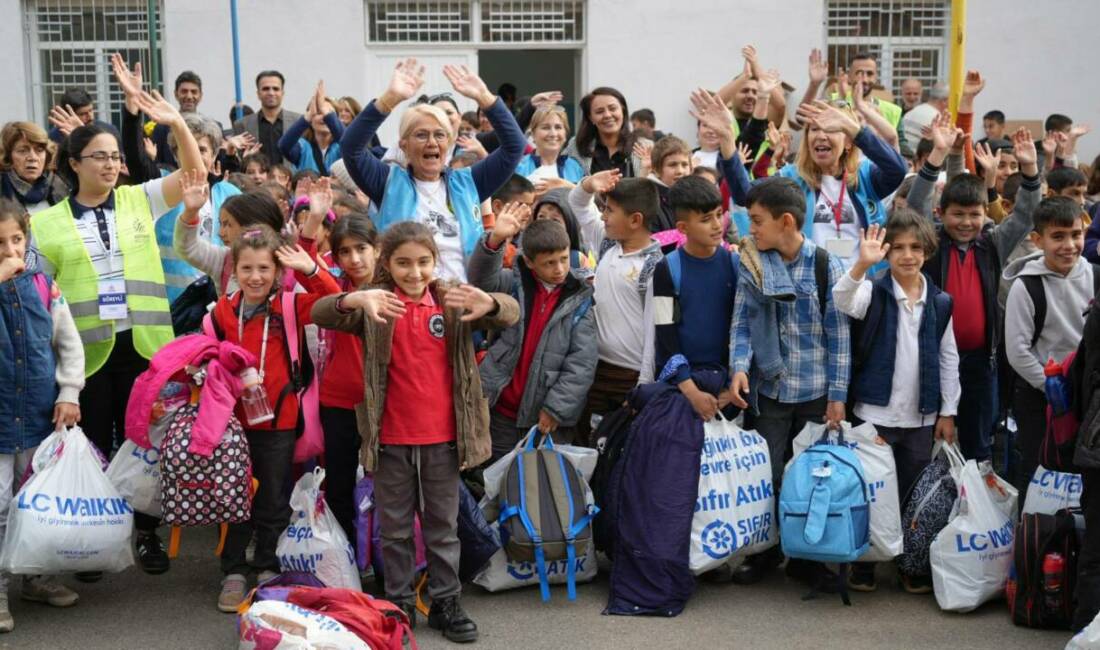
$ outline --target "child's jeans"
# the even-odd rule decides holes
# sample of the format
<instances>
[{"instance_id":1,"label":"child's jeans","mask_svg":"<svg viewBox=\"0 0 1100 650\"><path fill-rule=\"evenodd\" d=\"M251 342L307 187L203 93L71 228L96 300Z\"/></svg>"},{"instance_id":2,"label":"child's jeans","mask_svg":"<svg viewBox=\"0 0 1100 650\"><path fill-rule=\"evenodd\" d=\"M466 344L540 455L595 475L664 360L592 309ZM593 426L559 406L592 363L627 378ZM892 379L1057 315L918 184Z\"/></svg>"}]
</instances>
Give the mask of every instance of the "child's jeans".
<instances>
[{"instance_id":1,"label":"child's jeans","mask_svg":"<svg viewBox=\"0 0 1100 650\"><path fill-rule=\"evenodd\" d=\"M2 544L6 531L8 516L8 511L16 491L37 448L35 447L12 454L0 454L0 544ZM7 594L8 578L6 574L0 573L0 594Z\"/></svg>"},{"instance_id":2,"label":"child's jeans","mask_svg":"<svg viewBox=\"0 0 1100 650\"><path fill-rule=\"evenodd\" d=\"M416 571L415 545L413 537L415 513L419 511L427 561L428 593L434 601L459 595L462 587L458 575L460 545L457 534L457 521L459 505L459 470L456 444L451 442L429 445L383 445L379 448L377 465L374 475L374 496L379 516L386 599L399 604L414 602L414 582Z\"/></svg>"},{"instance_id":3,"label":"child's jeans","mask_svg":"<svg viewBox=\"0 0 1100 650\"><path fill-rule=\"evenodd\" d=\"M994 362L986 350L975 350L968 352L960 352L959 369L959 376L962 392L956 419L956 429L958 433L958 442L965 458L979 460L990 460L992 456L992 432L998 411L997 398L997 380Z\"/></svg>"},{"instance_id":4,"label":"child's jeans","mask_svg":"<svg viewBox=\"0 0 1100 650\"><path fill-rule=\"evenodd\" d=\"M876 431L891 447L894 455L898 488L899 505L904 506L904 501L909 491L921 472L931 462L931 452L934 442L934 426L910 428L900 428L880 426L876 425Z\"/></svg>"},{"instance_id":5,"label":"child's jeans","mask_svg":"<svg viewBox=\"0 0 1100 650\"><path fill-rule=\"evenodd\" d=\"M290 515L288 483L290 476L293 453L297 437L294 430L246 430L249 445L253 477L258 483L257 491L253 498L251 517L249 521L229 525L225 543L221 557L221 568L224 574L247 574L250 567L245 557L247 548L254 531L257 537L252 566L258 571L268 570L278 572L280 568L276 552L277 542L289 523Z\"/></svg>"}]
</instances>

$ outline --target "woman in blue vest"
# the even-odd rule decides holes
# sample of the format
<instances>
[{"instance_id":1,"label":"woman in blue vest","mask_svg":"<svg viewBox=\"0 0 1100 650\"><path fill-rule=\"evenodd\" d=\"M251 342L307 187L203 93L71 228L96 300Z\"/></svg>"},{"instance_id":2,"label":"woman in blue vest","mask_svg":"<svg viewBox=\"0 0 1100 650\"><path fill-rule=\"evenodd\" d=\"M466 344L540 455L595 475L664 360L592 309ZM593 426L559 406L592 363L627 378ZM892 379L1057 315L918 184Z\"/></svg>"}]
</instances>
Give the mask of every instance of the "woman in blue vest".
<instances>
[{"instance_id":1,"label":"woman in blue vest","mask_svg":"<svg viewBox=\"0 0 1100 650\"><path fill-rule=\"evenodd\" d=\"M55 280L67 298L85 348L86 382L80 397L83 431L107 457L124 437L126 407L134 381L148 366L148 359L173 338L163 272L154 232L154 218L181 203L180 170L137 186L117 187L123 159L115 133L94 124L75 129L65 141L57 168L74 190L68 199L31 217L33 244L39 252L43 271ZM142 92L139 79L127 92L127 99L154 121L169 126L178 144L179 169L206 173L196 140L181 114L159 95ZM139 513L135 515L138 560L145 572L157 574L169 569L169 560L155 531L159 519ZM77 575L87 581L99 579L99 574Z\"/></svg>"},{"instance_id":2,"label":"woman in blue vest","mask_svg":"<svg viewBox=\"0 0 1100 650\"><path fill-rule=\"evenodd\" d=\"M340 141L344 133L344 126L340 119L333 102L324 96L324 82L320 81L304 115L298 118L284 133L278 142L278 147L283 156L294 166L295 171L310 170L322 176L329 176L331 172L331 165L340 159L341 153Z\"/></svg>"},{"instance_id":3,"label":"woman in blue vest","mask_svg":"<svg viewBox=\"0 0 1100 650\"><path fill-rule=\"evenodd\" d=\"M526 139L508 108L490 92L482 80L463 66L444 66L443 72L457 92L477 102L488 117L500 139L500 147L485 159L465 169L451 170L444 162L445 154L453 146L456 135L446 114L431 104L418 104L407 108L401 119L398 145L407 160L407 168L381 162L369 149L370 140L381 124L400 103L415 96L424 81L424 68L413 58L397 64L387 90L364 109L348 128L341 143L348 174L379 209L375 218L378 229L383 232L390 226L400 221L418 221L432 229L440 255L436 273L442 279L464 282L466 278L466 260L484 233L480 204L512 175L525 149Z\"/></svg>"},{"instance_id":4,"label":"woman in blue vest","mask_svg":"<svg viewBox=\"0 0 1100 650\"><path fill-rule=\"evenodd\" d=\"M580 162L562 152L569 138L568 118L564 108L556 104L542 106L536 110L530 122L529 131L536 150L523 158L515 172L526 177L533 182L544 181L549 190L558 187L571 187L582 180L585 174Z\"/></svg>"}]
</instances>

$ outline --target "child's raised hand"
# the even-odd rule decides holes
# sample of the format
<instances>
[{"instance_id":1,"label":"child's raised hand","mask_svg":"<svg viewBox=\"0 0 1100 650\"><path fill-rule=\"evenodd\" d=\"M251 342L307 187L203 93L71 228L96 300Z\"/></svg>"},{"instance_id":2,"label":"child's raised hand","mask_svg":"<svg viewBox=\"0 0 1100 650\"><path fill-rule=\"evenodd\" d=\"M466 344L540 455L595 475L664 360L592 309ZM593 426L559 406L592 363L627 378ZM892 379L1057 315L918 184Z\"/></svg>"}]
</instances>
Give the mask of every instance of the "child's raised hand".
<instances>
[{"instance_id":1,"label":"child's raised hand","mask_svg":"<svg viewBox=\"0 0 1100 650\"><path fill-rule=\"evenodd\" d=\"M180 175L180 183L182 194L182 202L186 211L197 212L207 201L209 190L205 177L200 177L198 170L188 170L182 171Z\"/></svg>"},{"instance_id":2,"label":"child's raised hand","mask_svg":"<svg viewBox=\"0 0 1100 650\"><path fill-rule=\"evenodd\" d=\"M485 159L488 155L487 151L480 141L476 137L468 136L459 136L456 141L457 144L463 151L467 151L475 154L479 160Z\"/></svg>"},{"instance_id":3,"label":"child's raised hand","mask_svg":"<svg viewBox=\"0 0 1100 650\"><path fill-rule=\"evenodd\" d=\"M885 259L890 248L890 244L884 242L886 230L877 224L873 224L866 230L861 229L859 255L857 262L852 266L853 274L858 272L861 276L868 269Z\"/></svg>"},{"instance_id":4,"label":"child's raised hand","mask_svg":"<svg viewBox=\"0 0 1100 650\"><path fill-rule=\"evenodd\" d=\"M55 430L60 431L67 427L76 425L81 419L81 414L79 404L64 402L59 402L55 404L53 416L51 421L56 425Z\"/></svg>"},{"instance_id":5,"label":"child's raised hand","mask_svg":"<svg viewBox=\"0 0 1100 650\"><path fill-rule=\"evenodd\" d=\"M307 191L307 195L310 202L310 214L325 217L332 206L333 200L333 195L331 185L330 177L321 177L310 185Z\"/></svg>"},{"instance_id":6,"label":"child's raised hand","mask_svg":"<svg viewBox=\"0 0 1100 650\"><path fill-rule=\"evenodd\" d=\"M823 83L826 79L828 75L828 62L824 58L820 49L811 49L809 60L809 77L812 83L819 84Z\"/></svg>"},{"instance_id":7,"label":"child's raised hand","mask_svg":"<svg viewBox=\"0 0 1100 650\"><path fill-rule=\"evenodd\" d=\"M489 243L492 248L498 248L504 243L515 237L522 229L529 216L530 210L525 204L513 202L505 205L499 214L495 216L495 222L494 227L489 236Z\"/></svg>"},{"instance_id":8,"label":"child's raised hand","mask_svg":"<svg viewBox=\"0 0 1100 650\"><path fill-rule=\"evenodd\" d=\"M649 141L640 141L634 143L632 151L634 157L639 159L641 168L639 176L645 178L652 172L652 157L653 143Z\"/></svg>"},{"instance_id":9,"label":"child's raised hand","mask_svg":"<svg viewBox=\"0 0 1100 650\"><path fill-rule=\"evenodd\" d=\"M622 178L622 172L616 168L612 168L589 176L582 180L582 188L587 192L591 194L600 194L608 192L613 189Z\"/></svg>"},{"instance_id":10,"label":"child's raised hand","mask_svg":"<svg viewBox=\"0 0 1100 650\"><path fill-rule=\"evenodd\" d=\"M469 322L481 318L497 308L497 304L494 298L487 293L466 283L447 291L444 301L446 307L450 309L458 309L464 312L460 320L464 322Z\"/></svg>"},{"instance_id":11,"label":"child's raised hand","mask_svg":"<svg viewBox=\"0 0 1100 650\"><path fill-rule=\"evenodd\" d=\"M964 96L975 97L984 89L985 81L978 70L969 70L966 74L963 86L962 93Z\"/></svg>"},{"instance_id":12,"label":"child's raised hand","mask_svg":"<svg viewBox=\"0 0 1100 650\"><path fill-rule=\"evenodd\" d=\"M736 155L742 164L750 163L753 161L754 157L752 149L744 142L738 142L736 150Z\"/></svg>"},{"instance_id":13,"label":"child's raised hand","mask_svg":"<svg viewBox=\"0 0 1100 650\"><path fill-rule=\"evenodd\" d=\"M303 273L307 275L311 275L317 270L317 263L304 249L297 245L293 246L281 246L276 252L276 256L281 265L289 269Z\"/></svg>"},{"instance_id":14,"label":"child's raised hand","mask_svg":"<svg viewBox=\"0 0 1100 650\"><path fill-rule=\"evenodd\" d=\"M974 153L975 159L981 167L983 171L983 178L988 182L995 182L996 172L1000 162L1001 152L999 148L995 154L987 143L977 143L974 148Z\"/></svg>"},{"instance_id":15,"label":"child's raised hand","mask_svg":"<svg viewBox=\"0 0 1100 650\"><path fill-rule=\"evenodd\" d=\"M734 120L733 115L721 99L715 94L700 88L692 93L691 98L693 110L689 111L694 118L717 133L721 137L733 137L732 126Z\"/></svg>"},{"instance_id":16,"label":"child's raised hand","mask_svg":"<svg viewBox=\"0 0 1100 650\"><path fill-rule=\"evenodd\" d=\"M345 307L362 309L371 320L380 323L386 323L388 319L397 319L405 316L406 308L400 298L393 292L381 289L373 289L353 292L344 298Z\"/></svg>"},{"instance_id":17,"label":"child's raised hand","mask_svg":"<svg viewBox=\"0 0 1100 650\"><path fill-rule=\"evenodd\" d=\"M1012 138L1015 156L1023 173L1034 176L1037 170L1033 170L1029 172L1022 170L1025 165L1035 165L1037 162L1037 154L1032 136L1030 130L1024 127L1020 127L1013 135Z\"/></svg>"}]
</instances>

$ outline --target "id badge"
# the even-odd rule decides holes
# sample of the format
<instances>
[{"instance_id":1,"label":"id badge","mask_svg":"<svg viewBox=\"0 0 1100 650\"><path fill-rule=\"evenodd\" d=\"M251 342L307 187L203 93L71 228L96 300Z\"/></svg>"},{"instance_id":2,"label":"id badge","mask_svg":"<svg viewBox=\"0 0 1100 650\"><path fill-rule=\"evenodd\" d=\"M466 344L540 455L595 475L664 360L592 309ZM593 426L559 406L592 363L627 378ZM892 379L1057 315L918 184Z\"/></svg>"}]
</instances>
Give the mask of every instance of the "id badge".
<instances>
[{"instance_id":1,"label":"id badge","mask_svg":"<svg viewBox=\"0 0 1100 650\"><path fill-rule=\"evenodd\" d=\"M842 259L846 259L850 257L854 254L857 243L854 239L830 239L825 242L825 249L831 254Z\"/></svg>"},{"instance_id":2,"label":"id badge","mask_svg":"<svg viewBox=\"0 0 1100 650\"><path fill-rule=\"evenodd\" d=\"M112 280L100 280L98 284L98 296L99 318L103 320L118 320L127 318L128 314L125 283L125 279L114 279Z\"/></svg>"}]
</instances>

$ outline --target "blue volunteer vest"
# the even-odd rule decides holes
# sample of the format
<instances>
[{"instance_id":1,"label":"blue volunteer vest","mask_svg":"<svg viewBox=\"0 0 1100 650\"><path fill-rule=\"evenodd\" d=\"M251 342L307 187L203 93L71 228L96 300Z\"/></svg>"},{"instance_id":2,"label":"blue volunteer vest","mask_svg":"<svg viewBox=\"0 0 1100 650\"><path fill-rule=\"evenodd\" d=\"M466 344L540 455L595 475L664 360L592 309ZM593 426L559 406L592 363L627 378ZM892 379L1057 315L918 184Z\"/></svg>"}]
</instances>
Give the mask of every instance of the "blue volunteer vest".
<instances>
[{"instance_id":1,"label":"blue volunteer vest","mask_svg":"<svg viewBox=\"0 0 1100 650\"><path fill-rule=\"evenodd\" d=\"M556 162L557 170L559 178L575 184L580 182L585 175L583 168L576 160L569 156L559 156ZM541 160L536 152L522 158L515 171L516 174L526 177L530 176L537 169L541 166Z\"/></svg>"},{"instance_id":2,"label":"blue volunteer vest","mask_svg":"<svg viewBox=\"0 0 1100 650\"><path fill-rule=\"evenodd\" d=\"M173 246L175 226L183 207L182 203L157 219L154 228L164 273L167 296L170 305L183 293L187 286L204 274L186 262L177 254ZM217 245L225 245L218 235L221 207L227 199L241 193L237 187L226 181L221 181L211 186L211 199L214 223L211 242Z\"/></svg>"},{"instance_id":3,"label":"blue volunteer vest","mask_svg":"<svg viewBox=\"0 0 1100 650\"><path fill-rule=\"evenodd\" d=\"M329 175L332 166L336 161L341 159L341 149L338 142L332 143L326 151L324 155L324 168L322 169L317 163L315 158L312 144L304 138L300 138L298 143L300 152L299 164L291 166L295 167L295 171L310 170L325 176Z\"/></svg>"},{"instance_id":4,"label":"blue volunteer vest","mask_svg":"<svg viewBox=\"0 0 1100 650\"><path fill-rule=\"evenodd\" d=\"M472 254L484 231L481 210L481 201L469 167L457 170L445 170L443 179L446 184L449 208L458 220L464 255L468 257ZM415 220L418 197L413 179L405 169L393 163L390 168L383 198L376 222L379 231L383 232L396 223Z\"/></svg>"}]
</instances>

